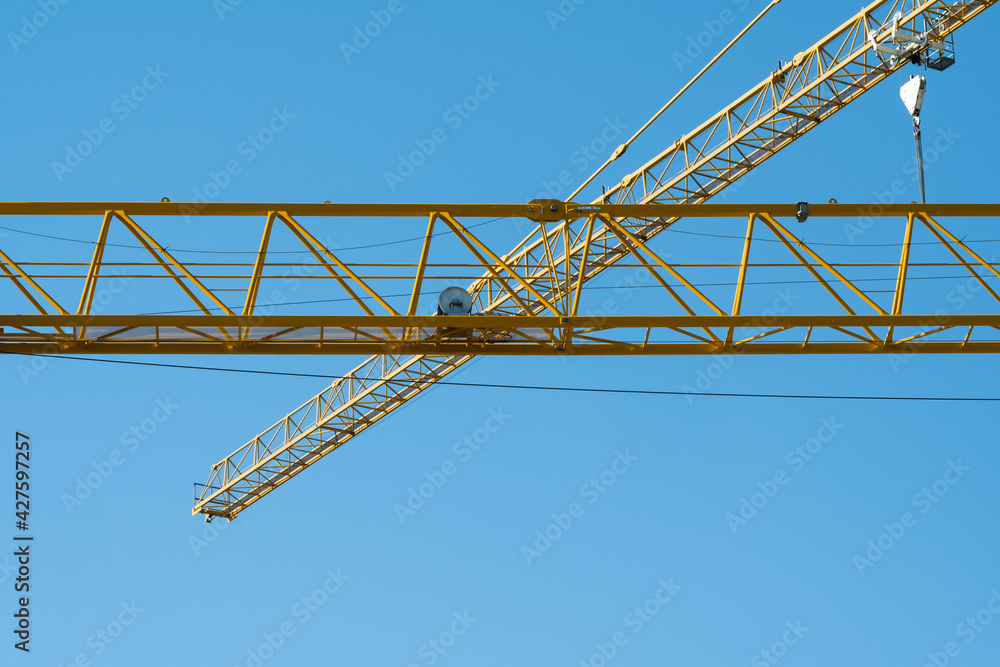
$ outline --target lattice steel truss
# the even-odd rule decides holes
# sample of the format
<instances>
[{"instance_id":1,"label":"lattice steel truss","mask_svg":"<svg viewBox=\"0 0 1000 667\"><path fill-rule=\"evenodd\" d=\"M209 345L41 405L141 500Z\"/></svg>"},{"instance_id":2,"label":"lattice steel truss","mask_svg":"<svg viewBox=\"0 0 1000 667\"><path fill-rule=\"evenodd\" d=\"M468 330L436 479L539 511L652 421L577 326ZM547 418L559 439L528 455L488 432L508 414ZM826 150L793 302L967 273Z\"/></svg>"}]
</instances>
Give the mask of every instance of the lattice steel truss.
<instances>
[{"instance_id":1,"label":"lattice steel truss","mask_svg":"<svg viewBox=\"0 0 1000 667\"><path fill-rule=\"evenodd\" d=\"M810 205L811 224L866 213L883 221L895 217L902 230L898 258L861 262L845 257L831 259L826 248L805 242L786 221L798 212L795 205L749 206L705 205L706 201L932 47L929 43L898 59L887 53L900 37L944 39L997 0L961 2L900 0L875 2L588 205L541 200L514 206L289 204L0 204L0 216L104 216L91 262L16 261L0 250L3 285L31 314L4 306L0 319L0 351L66 353L369 353L373 356L291 414L217 464L196 493L194 513L230 518L479 354L704 354L727 351L764 354L998 351L997 268L942 222L941 217L997 217L998 205L950 205L866 207L832 204ZM182 262L136 220L154 216L257 216L265 222L253 263ZM427 224L419 257L404 262L352 262L321 241L304 219L318 218L423 218ZM262 285L278 276L283 265L268 248L275 229L292 234L312 258L311 265L347 300L342 313L278 315L259 312ZM195 306L195 314L96 313L93 306L103 269L111 266L135 279L171 283ZM725 261L729 249L721 247L707 260L677 258L651 246L655 237L695 218L740 219L746 224L738 257ZM631 268L647 275L661 298L646 313L624 315L581 311L585 286L611 268ZM991 296L974 314L908 310L915 290L913 271L960 270ZM751 273L800 270L814 291L801 308L744 315L752 290ZM420 298L430 284L459 279L471 268L480 273L467 289L474 298L474 316L433 316L419 313ZM502 255L464 220L484 218L528 219L535 231ZM109 262L104 257L110 230L122 226L148 255L145 261ZM689 276L706 271L732 271L731 293L723 295ZM920 233L945 255L945 260L912 261L913 235ZM443 233L459 246L463 261L429 261ZM892 271L893 290L865 288L857 271ZM49 285L73 283L75 310ZM410 287L405 304L384 290L402 280ZM228 293L240 294L242 307L225 302ZM753 261L765 241L771 245L761 260ZM899 12L895 40L889 26Z\"/></svg>"}]
</instances>

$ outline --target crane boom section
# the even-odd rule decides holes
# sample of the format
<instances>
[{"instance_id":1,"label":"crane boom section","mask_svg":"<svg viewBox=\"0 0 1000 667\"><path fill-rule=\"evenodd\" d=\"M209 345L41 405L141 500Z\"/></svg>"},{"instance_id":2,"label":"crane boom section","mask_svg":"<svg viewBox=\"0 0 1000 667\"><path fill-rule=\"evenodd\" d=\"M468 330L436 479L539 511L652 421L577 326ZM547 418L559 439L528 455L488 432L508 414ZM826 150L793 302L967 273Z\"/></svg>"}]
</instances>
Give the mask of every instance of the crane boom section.
<instances>
[{"instance_id":1,"label":"crane boom section","mask_svg":"<svg viewBox=\"0 0 1000 667\"><path fill-rule=\"evenodd\" d=\"M994 4L997 0L977 0L965 2L898 0L872 3L819 42L799 54L745 94L594 200L593 204L701 203L711 198L904 66L908 60L887 53L897 45L911 44L910 54L930 47L918 45L924 35L940 41ZM197 497L193 513L231 517L410 398L468 362L473 356L402 356L386 354L373 356L308 404L305 417L288 417L216 465ZM679 219L659 217L621 217L605 223L591 215L549 223L543 222L508 254L495 258L494 267L468 289L481 313L527 315L555 309L574 314L580 286L637 251L638 244L647 242ZM324 400L346 387L357 387L363 396L382 397L359 414L352 400ZM707 301L695 288L684 286L697 303ZM450 222L459 235L465 230L454 220ZM417 370L401 379L400 368ZM340 421L336 430L328 425ZM264 447L261 437L270 438Z\"/></svg>"}]
</instances>

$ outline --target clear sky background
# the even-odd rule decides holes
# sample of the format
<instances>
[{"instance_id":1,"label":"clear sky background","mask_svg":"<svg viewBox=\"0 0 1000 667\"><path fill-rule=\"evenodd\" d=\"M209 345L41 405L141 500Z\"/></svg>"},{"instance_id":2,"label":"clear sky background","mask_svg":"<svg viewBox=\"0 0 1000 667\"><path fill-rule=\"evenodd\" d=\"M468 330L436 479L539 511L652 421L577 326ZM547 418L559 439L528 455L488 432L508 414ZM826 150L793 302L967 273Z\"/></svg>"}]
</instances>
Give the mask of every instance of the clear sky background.
<instances>
[{"instance_id":1,"label":"clear sky background","mask_svg":"<svg viewBox=\"0 0 1000 667\"><path fill-rule=\"evenodd\" d=\"M318 380L0 357L5 488L12 484L14 431L32 435L33 639L30 657L12 649L13 558L0 556L0 665L566 665L870 665L994 667L1000 651L1000 605L996 407L985 403L860 402L630 396L437 387L255 505L232 524L191 517L192 482L204 482L212 465L327 385ZM766 4L761 0L706 0L696 3L589 0L553 25L559 2L401 3L402 10L366 46L346 55L343 48L388 2L49 2L58 12L29 37L0 44L5 102L3 199L13 201L187 201L231 160L242 168L215 201L521 203L536 197L565 169L578 184L596 167L577 152L611 124L634 131ZM679 390L727 364L710 391L890 395L999 395L994 357L834 358L484 358L452 378L472 382ZM909 121L892 78L760 168L724 199L733 202L872 202L899 182L902 202L917 199ZM945 137L927 171L929 201L995 202L998 92L991 83L1000 10L992 9L957 33L958 65L928 76L924 137ZM625 171L637 167L854 14L859 2L785 0L623 158ZM354 367L356 358L170 358L144 360L337 375ZM938 274L907 302L922 312L997 312L983 291L959 305L955 295L968 278ZM177 247L256 248L260 226L234 232L195 224L180 231L160 227ZM0 243L14 258L88 256L88 247L1 230ZM423 231L343 221L324 229L342 247L419 235ZM100 221L7 219L5 228L95 239ZM390 185L399 156L440 126L448 137L413 175ZM450 461L457 471L415 514L401 521L394 508ZM118 449L125 460L81 503L67 507L66 496ZM2 32L20 34L44 1L10 0L0 10ZM52 166L105 119L114 127L70 172ZM443 114L475 90L482 78L495 83L490 97L456 127ZM1000 247L994 219L956 227L988 258ZM850 243L841 221L814 220L804 227L810 240ZM653 312L659 296L610 291L623 312ZM131 450L122 435L157 414L168 404L170 415ZM742 525L726 518L763 487L773 496ZM243 143L271 122L277 110L285 126L262 151ZM164 309L161 301L126 293L116 305L134 312ZM681 65L676 56L712 25L721 33ZM899 243L901 227L884 225L856 243ZM454 446L498 421L503 423L475 453ZM810 287L793 285L796 313L820 308ZM793 452L817 436L827 441L809 461ZM880 538L889 549L868 567L857 563ZM690 238L664 235L664 252L682 253ZM570 527L552 527L558 519L575 502L581 506ZM120 99L145 82L145 98L131 108ZM946 492L932 503L919 495L937 481ZM722 231L721 223L691 221L682 229ZM847 247L838 257L869 257L873 251ZM502 227L494 236L513 244L520 234ZM736 240L725 246L724 262L739 258ZM21 308L5 289L0 308ZM765 305L781 286L769 286L758 296Z\"/></svg>"}]
</instances>

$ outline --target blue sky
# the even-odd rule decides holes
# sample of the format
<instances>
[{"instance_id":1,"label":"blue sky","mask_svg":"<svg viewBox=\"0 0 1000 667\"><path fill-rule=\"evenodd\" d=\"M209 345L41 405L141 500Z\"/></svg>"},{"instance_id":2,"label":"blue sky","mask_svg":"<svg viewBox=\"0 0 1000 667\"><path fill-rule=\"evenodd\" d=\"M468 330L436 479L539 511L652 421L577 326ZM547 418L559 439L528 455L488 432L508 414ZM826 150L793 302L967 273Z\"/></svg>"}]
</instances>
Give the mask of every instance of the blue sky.
<instances>
[{"instance_id":1,"label":"blue sky","mask_svg":"<svg viewBox=\"0 0 1000 667\"><path fill-rule=\"evenodd\" d=\"M11 648L12 560L0 559L5 665L582 665L914 665L994 666L1000 653L1000 573L997 564L1000 457L992 404L824 401L602 395L436 387L227 524L190 517L192 482L204 482L210 466L326 386L321 380L5 357L0 359L4 397L0 431L11 446L16 430L32 434L33 648L29 657ZM581 2L556 23L559 1L453 5L412 2L101 2L15 0L0 9L6 118L4 199L11 201L187 201L210 193L215 201L521 203L543 194L568 169L577 185L598 165L579 148L605 133L632 134L766 4L757 0L708 0L699 3ZM853 395L997 395L995 357L482 358L454 379L470 382L679 390L713 374L710 391ZM874 201L898 184L900 201L916 200L910 124L892 78L747 177L726 202ZM994 201L997 137L991 118L1000 96L989 84L998 11L992 9L957 33L958 65L943 73L930 72L923 117L925 137L942 140L927 169L929 201ZM785 0L629 151L625 168L634 169L858 11L858 2ZM168 358L142 360L336 375L355 366L356 358ZM959 297L967 280L954 275L927 281L911 303L926 312L997 312L984 295ZM255 249L258 234L194 222L170 237L180 247ZM0 245L14 257L72 257L87 249L3 230ZM333 243L348 246L419 235L397 226L366 222L332 228ZM93 239L100 221L9 219L4 227ZM955 224L987 258L997 249L991 219ZM436 133L435 150L412 174L400 175L398 158ZM810 240L852 241L840 221L806 226ZM437 480L440 486L414 514L399 517L411 491ZM157 295L124 292L114 308L163 308ZM652 312L659 297L640 291L617 304L626 312ZM89 474L109 472L79 505L64 501ZM720 32L689 64L677 58L702 31ZM899 227L879 226L865 233L864 243L898 243ZM792 286L791 298L804 313L817 306L809 288ZM448 110L479 89L482 103L464 118ZM692 241L671 237L667 252L704 251ZM380 17L385 24L366 44L355 32ZM86 138L95 150L76 161L66 150ZM37 31L24 25L47 6L51 15ZM495 237L513 242L521 235L504 229Z\"/></svg>"}]
</instances>

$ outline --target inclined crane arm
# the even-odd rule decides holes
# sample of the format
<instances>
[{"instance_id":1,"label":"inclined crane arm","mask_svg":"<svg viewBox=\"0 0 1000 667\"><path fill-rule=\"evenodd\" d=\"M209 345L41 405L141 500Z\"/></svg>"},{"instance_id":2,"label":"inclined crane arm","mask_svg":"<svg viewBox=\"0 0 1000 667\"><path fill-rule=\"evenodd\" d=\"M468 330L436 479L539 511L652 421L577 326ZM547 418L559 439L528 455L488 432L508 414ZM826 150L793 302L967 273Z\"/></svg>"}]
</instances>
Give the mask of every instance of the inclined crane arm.
<instances>
[{"instance_id":1,"label":"inclined crane arm","mask_svg":"<svg viewBox=\"0 0 1000 667\"><path fill-rule=\"evenodd\" d=\"M870 5L690 133L686 135L593 202L702 204L913 60L924 57L930 49L942 49L947 36L998 1L884 0ZM473 356L407 356L389 352L374 356L282 420L214 466L208 480L197 493L193 513L233 518L242 510L381 419L407 401L469 361ZM628 255L641 240L648 241L678 219L646 218L598 219L580 205L570 217L563 202L543 202L554 209L551 220L540 219L537 228L468 289L477 311L492 314L531 314L555 307L562 313L575 314L580 286ZM505 279L504 272L527 277L521 284ZM692 285L686 285L696 299L706 300Z\"/></svg>"}]
</instances>

